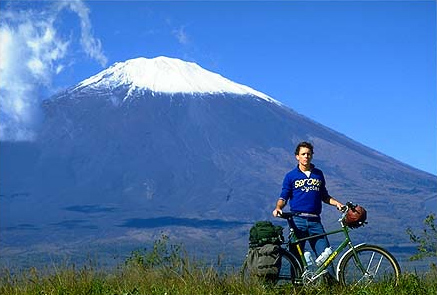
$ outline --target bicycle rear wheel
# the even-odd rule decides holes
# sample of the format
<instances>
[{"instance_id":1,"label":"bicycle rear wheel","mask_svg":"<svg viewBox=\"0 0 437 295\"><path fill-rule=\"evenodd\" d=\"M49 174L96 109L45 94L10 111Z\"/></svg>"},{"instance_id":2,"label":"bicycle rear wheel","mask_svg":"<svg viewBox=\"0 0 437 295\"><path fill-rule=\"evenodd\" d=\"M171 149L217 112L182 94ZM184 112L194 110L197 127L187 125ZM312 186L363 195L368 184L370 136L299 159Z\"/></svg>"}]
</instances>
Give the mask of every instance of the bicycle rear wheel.
<instances>
[{"instance_id":1,"label":"bicycle rear wheel","mask_svg":"<svg viewBox=\"0 0 437 295\"><path fill-rule=\"evenodd\" d=\"M289 252L281 248L281 268L277 280L277 284L282 284L289 283L296 284L301 277L303 271L301 266L296 257Z\"/></svg>"},{"instance_id":2,"label":"bicycle rear wheel","mask_svg":"<svg viewBox=\"0 0 437 295\"><path fill-rule=\"evenodd\" d=\"M355 248L356 257L353 250L345 254L344 258L342 258L338 267L338 273L339 281L344 284L366 284L374 282L387 282L397 284L398 282L401 271L398 263L394 257L386 250L378 246L372 245L362 245Z\"/></svg>"}]
</instances>

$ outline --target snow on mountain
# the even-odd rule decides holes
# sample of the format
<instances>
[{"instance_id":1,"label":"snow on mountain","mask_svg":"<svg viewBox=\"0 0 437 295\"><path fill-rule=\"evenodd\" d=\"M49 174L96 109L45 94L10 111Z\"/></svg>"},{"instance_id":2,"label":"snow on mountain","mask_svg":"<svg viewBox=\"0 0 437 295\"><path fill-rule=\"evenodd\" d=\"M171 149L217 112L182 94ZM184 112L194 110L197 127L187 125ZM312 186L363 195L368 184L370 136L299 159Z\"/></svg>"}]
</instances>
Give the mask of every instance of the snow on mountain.
<instances>
[{"instance_id":1,"label":"snow on mountain","mask_svg":"<svg viewBox=\"0 0 437 295\"><path fill-rule=\"evenodd\" d=\"M87 86L94 88L114 88L124 85L129 85L131 91L140 89L149 90L153 92L168 93L206 93L210 94L225 93L231 93L241 95L252 95L280 105L282 104L268 96L247 86L233 82L216 73L211 72L204 69L195 63L183 61L179 59L161 56L150 59L142 57L121 62L116 63L107 69L79 83L74 89L80 89Z\"/></svg>"}]
</instances>

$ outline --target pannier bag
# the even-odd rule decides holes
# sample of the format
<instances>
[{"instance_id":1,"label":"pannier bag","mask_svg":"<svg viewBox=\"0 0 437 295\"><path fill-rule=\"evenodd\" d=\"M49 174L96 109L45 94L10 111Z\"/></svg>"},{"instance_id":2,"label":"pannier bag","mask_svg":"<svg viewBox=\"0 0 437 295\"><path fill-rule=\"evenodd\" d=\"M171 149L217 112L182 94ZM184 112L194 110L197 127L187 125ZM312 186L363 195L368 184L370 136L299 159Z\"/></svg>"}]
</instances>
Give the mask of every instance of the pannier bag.
<instances>
[{"instance_id":1,"label":"pannier bag","mask_svg":"<svg viewBox=\"0 0 437 295\"><path fill-rule=\"evenodd\" d=\"M255 275L261 278L268 280L275 280L279 273L281 267L280 246L275 244L266 244L259 247L253 247L249 249L247 260L247 266L250 274Z\"/></svg>"},{"instance_id":2,"label":"pannier bag","mask_svg":"<svg viewBox=\"0 0 437 295\"><path fill-rule=\"evenodd\" d=\"M266 280L276 280L281 267L280 246L284 242L283 233L283 227L273 225L273 223L269 221L258 221L250 228L249 243L249 250L247 258L247 266L250 273L251 274Z\"/></svg>"},{"instance_id":3,"label":"pannier bag","mask_svg":"<svg viewBox=\"0 0 437 295\"><path fill-rule=\"evenodd\" d=\"M278 225L274 226L272 222L268 221L257 221L254 225L250 230L249 241L249 247L257 247L262 246L266 244L275 244L280 245L284 241L283 232L283 227Z\"/></svg>"}]
</instances>

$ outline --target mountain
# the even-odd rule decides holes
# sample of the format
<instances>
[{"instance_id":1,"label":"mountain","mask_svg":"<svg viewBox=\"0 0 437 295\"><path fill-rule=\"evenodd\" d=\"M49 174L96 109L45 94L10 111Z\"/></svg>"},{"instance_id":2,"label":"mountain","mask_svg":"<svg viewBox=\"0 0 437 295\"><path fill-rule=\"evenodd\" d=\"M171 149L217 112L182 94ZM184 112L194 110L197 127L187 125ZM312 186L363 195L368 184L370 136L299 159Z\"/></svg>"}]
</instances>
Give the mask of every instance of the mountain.
<instances>
[{"instance_id":1,"label":"mountain","mask_svg":"<svg viewBox=\"0 0 437 295\"><path fill-rule=\"evenodd\" d=\"M208 71L195 64L165 57L158 57L153 59L139 58L118 63L43 102L45 120L35 142L19 143L1 142L0 155L0 243L3 261L27 262L31 260L68 255L78 258L97 252L101 256L125 256L128 251L151 243L164 233L173 241L181 242L198 255L214 257L222 253L232 261L243 260L247 246L248 230L255 220L270 219L285 173L296 165L293 153L296 143L305 140L315 144L314 164L324 171L330 193L343 202L350 201L361 204L368 210L368 225L351 233L356 239L398 249L401 257L409 243L405 230L408 226L421 228L423 219L436 201L437 178L397 161L301 115L267 95ZM323 213L325 228L336 228L338 214L335 209L325 206ZM280 220L273 220L278 224L286 225Z\"/></svg>"}]
</instances>

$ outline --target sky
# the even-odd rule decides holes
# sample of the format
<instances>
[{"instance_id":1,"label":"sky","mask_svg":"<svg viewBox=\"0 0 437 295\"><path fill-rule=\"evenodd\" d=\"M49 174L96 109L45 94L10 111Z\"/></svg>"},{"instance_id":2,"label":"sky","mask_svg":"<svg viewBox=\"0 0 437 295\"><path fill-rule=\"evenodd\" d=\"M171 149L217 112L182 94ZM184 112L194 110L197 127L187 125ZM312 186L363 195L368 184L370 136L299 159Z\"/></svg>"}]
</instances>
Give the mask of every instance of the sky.
<instances>
[{"instance_id":1,"label":"sky","mask_svg":"<svg viewBox=\"0 0 437 295\"><path fill-rule=\"evenodd\" d=\"M204 68L264 93L303 115L378 151L418 169L437 175L437 97L436 74L436 1L128 1L0 1L0 141L25 141L34 139L36 127L43 117L39 107L41 101L64 89L72 86L117 62L139 57L169 56L196 63Z\"/></svg>"}]
</instances>

